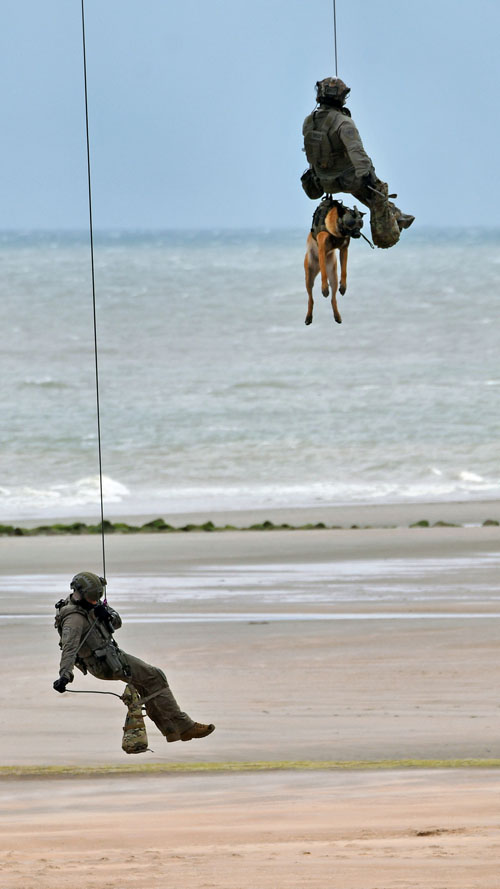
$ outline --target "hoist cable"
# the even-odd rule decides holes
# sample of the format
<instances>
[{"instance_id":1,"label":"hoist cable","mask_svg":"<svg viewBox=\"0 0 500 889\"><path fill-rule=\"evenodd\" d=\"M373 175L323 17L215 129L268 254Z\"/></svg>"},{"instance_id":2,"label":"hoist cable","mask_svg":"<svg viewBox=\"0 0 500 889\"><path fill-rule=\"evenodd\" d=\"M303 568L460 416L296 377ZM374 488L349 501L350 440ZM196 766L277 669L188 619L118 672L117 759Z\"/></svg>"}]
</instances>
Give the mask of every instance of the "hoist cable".
<instances>
[{"instance_id":1,"label":"hoist cable","mask_svg":"<svg viewBox=\"0 0 500 889\"><path fill-rule=\"evenodd\" d=\"M99 380L97 326L94 255L91 172L88 103L86 50L85 23L84 0L81 0L82 39L83 51L83 71L85 106L86 140L88 195L91 274L93 317L94 349L96 404L98 450L99 480L101 527L102 554L103 576L106 579L106 571L104 527L103 490L102 463L101 436L100 405Z\"/></svg>"},{"instance_id":2,"label":"hoist cable","mask_svg":"<svg viewBox=\"0 0 500 889\"><path fill-rule=\"evenodd\" d=\"M333 9L334 31L334 42L335 64L335 75L337 78L338 74L337 53L337 39L336 16L336 0L333 0Z\"/></svg>"}]
</instances>

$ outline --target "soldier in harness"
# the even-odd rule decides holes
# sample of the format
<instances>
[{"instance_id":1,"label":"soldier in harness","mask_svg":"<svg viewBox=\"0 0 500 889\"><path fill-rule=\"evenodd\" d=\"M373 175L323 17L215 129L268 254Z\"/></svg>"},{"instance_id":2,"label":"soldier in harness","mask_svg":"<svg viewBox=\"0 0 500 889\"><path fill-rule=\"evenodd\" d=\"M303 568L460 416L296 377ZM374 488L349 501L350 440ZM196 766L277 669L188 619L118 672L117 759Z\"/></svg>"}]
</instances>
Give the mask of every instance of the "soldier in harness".
<instances>
[{"instance_id":1,"label":"soldier in harness","mask_svg":"<svg viewBox=\"0 0 500 889\"><path fill-rule=\"evenodd\" d=\"M377 178L372 161L365 151L358 131L345 104L350 88L339 78L326 78L316 83L317 108L306 118L303 125L304 149L310 166L302 177L302 185L308 196L313 199L320 198L324 192L328 195L340 193L350 193L370 209L372 236L375 244L380 247L390 247L398 241L401 230L409 227L414 220L414 216L402 213L388 198L388 185Z\"/></svg>"},{"instance_id":2,"label":"soldier in harness","mask_svg":"<svg viewBox=\"0 0 500 889\"><path fill-rule=\"evenodd\" d=\"M215 725L196 723L179 708L163 671L121 650L113 639L113 632L122 626L121 616L106 603L99 601L104 593L105 580L90 572L84 571L75 575L70 583L71 595L56 604L57 613L55 623L60 636L61 655L59 677L52 685L55 690L61 693L66 692L66 686L73 681L73 670L75 666L83 672L104 680L121 680L132 685L142 698L148 699L145 703L146 712L169 742L182 741L205 737L214 731Z\"/></svg>"}]
</instances>

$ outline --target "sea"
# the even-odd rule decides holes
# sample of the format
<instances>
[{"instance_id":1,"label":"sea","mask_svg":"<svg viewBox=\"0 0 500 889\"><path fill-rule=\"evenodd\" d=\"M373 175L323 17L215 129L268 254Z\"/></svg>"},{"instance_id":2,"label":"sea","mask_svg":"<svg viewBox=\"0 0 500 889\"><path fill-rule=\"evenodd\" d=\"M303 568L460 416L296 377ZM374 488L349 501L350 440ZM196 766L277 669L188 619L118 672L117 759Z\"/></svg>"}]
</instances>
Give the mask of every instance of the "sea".
<instances>
[{"instance_id":1,"label":"sea","mask_svg":"<svg viewBox=\"0 0 500 889\"><path fill-rule=\"evenodd\" d=\"M331 307L316 281L313 325L305 327L304 231L98 232L94 252L97 348L104 506L106 517L172 514L240 509L491 499L500 497L499 441L500 437L500 229L419 229L417 221L389 251L374 249L364 240L350 242L347 294L338 298L343 324L334 323ZM91 265L88 233L17 232L0 234L1 412L0 522L73 516L99 521L99 468Z\"/></svg>"}]
</instances>

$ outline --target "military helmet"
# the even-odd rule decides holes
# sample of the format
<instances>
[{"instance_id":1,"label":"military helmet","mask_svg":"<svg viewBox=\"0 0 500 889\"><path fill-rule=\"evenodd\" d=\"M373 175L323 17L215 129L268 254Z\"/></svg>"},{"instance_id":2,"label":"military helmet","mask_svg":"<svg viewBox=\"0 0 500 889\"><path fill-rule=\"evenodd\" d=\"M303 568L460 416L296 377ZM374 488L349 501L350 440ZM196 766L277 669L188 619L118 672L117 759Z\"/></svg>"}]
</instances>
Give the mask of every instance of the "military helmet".
<instances>
[{"instance_id":1,"label":"military helmet","mask_svg":"<svg viewBox=\"0 0 500 889\"><path fill-rule=\"evenodd\" d=\"M104 592L104 588L106 584L106 580L89 571L84 571L76 574L73 578L70 584L70 588L72 589L88 602L95 603L100 599Z\"/></svg>"},{"instance_id":2,"label":"military helmet","mask_svg":"<svg viewBox=\"0 0 500 889\"><path fill-rule=\"evenodd\" d=\"M330 100L343 104L348 96L350 89L340 78L328 77L316 83L316 97L318 102L326 101L326 104Z\"/></svg>"}]
</instances>

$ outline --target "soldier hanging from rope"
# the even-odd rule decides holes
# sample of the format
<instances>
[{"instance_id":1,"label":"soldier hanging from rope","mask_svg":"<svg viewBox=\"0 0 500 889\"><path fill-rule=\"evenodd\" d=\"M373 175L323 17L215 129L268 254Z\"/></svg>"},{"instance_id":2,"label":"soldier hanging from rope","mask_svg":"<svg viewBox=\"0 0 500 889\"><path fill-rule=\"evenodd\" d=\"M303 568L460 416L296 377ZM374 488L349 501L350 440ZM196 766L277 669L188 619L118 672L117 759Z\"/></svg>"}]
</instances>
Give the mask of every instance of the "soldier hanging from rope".
<instances>
[{"instance_id":1,"label":"soldier hanging from rope","mask_svg":"<svg viewBox=\"0 0 500 889\"><path fill-rule=\"evenodd\" d=\"M328 77L316 83L317 108L306 118L303 125L304 147L310 167L302 176L302 184L307 196L314 200L325 194L350 193L370 209L372 239L378 247L392 247L399 239L400 231L409 227L414 220L414 216L402 213L388 198L388 184L377 178L372 161L365 151L360 136L345 102L350 90L340 78Z\"/></svg>"},{"instance_id":2,"label":"soldier hanging from rope","mask_svg":"<svg viewBox=\"0 0 500 889\"><path fill-rule=\"evenodd\" d=\"M106 581L91 572L84 571L75 575L70 583L71 595L56 604L57 612L55 625L60 635L61 655L59 677L52 685L55 690L61 693L66 692L66 686L73 681L73 666L102 680L120 680L133 686L145 702L146 712L169 742L184 741L205 737L214 731L215 725L196 723L179 708L163 671L121 650L113 639L113 632L122 626L120 615L105 602L100 602Z\"/></svg>"}]
</instances>

